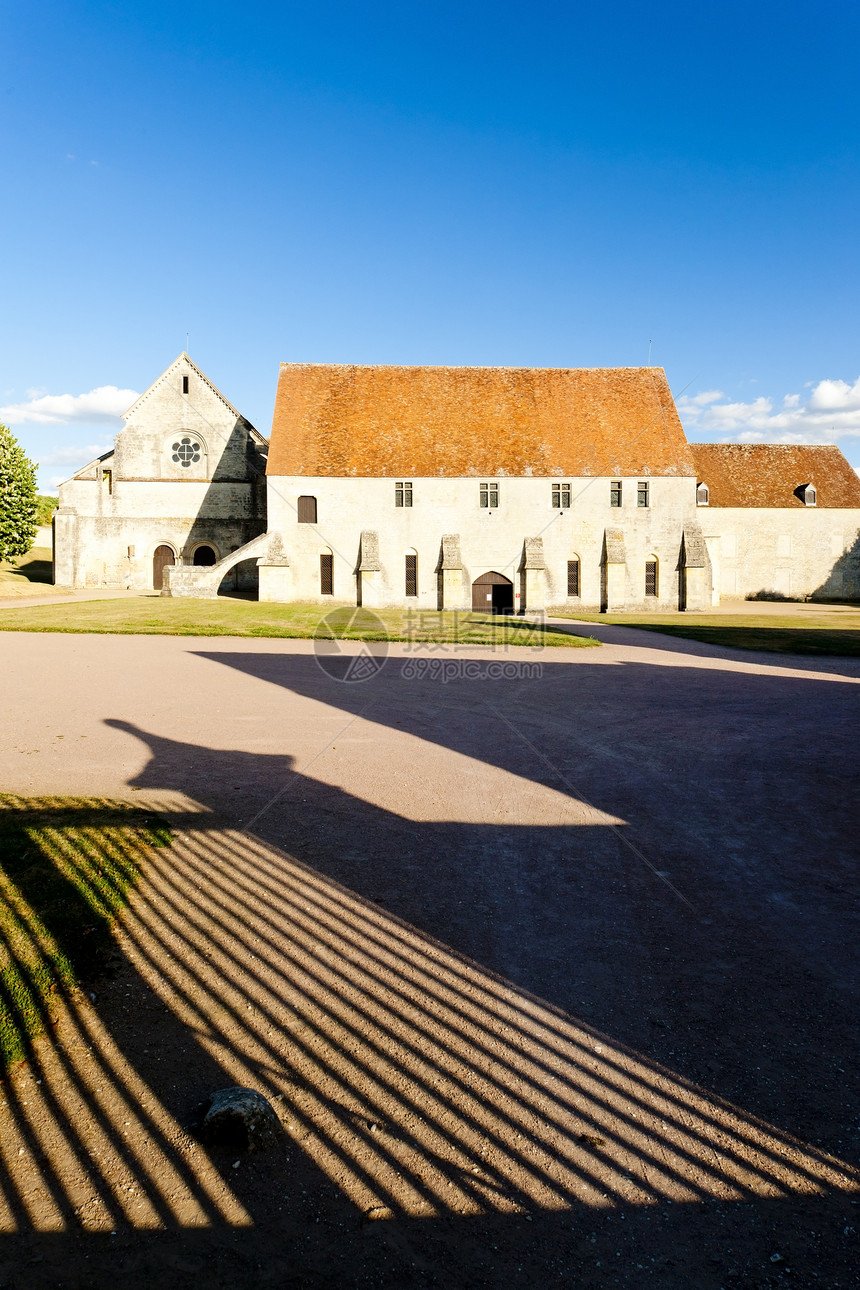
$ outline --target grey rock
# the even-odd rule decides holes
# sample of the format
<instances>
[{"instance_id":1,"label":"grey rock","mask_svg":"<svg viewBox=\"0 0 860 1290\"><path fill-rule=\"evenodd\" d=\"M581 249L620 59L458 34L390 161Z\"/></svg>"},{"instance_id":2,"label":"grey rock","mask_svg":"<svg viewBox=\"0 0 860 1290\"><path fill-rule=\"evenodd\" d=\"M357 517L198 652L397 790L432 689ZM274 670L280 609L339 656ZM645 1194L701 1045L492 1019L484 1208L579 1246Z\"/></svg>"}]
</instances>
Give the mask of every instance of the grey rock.
<instances>
[{"instance_id":1,"label":"grey rock","mask_svg":"<svg viewBox=\"0 0 860 1290\"><path fill-rule=\"evenodd\" d=\"M201 1125L201 1136L212 1145L235 1151L262 1151L275 1145L281 1132L278 1117L265 1097L254 1089L230 1086L213 1094Z\"/></svg>"}]
</instances>

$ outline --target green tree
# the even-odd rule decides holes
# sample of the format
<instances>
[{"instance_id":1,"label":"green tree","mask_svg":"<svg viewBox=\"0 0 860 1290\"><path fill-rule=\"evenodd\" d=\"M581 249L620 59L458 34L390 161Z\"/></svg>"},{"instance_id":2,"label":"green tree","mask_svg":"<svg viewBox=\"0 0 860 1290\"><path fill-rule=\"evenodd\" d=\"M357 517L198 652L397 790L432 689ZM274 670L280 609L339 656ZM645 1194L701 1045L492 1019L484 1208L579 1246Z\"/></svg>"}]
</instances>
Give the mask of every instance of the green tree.
<instances>
[{"instance_id":1,"label":"green tree","mask_svg":"<svg viewBox=\"0 0 860 1290\"><path fill-rule=\"evenodd\" d=\"M0 423L0 560L7 560L27 553L31 547L37 531L36 467L27 457L10 429Z\"/></svg>"}]
</instances>

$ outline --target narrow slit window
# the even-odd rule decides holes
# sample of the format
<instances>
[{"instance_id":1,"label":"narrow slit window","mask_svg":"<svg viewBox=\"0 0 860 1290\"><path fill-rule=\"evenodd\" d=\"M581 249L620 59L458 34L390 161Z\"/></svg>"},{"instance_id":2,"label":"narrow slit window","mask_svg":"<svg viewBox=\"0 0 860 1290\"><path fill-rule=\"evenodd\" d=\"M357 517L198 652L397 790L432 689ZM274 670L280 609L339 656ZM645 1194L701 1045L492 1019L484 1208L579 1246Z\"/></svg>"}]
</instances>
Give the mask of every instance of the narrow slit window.
<instances>
[{"instance_id":1,"label":"narrow slit window","mask_svg":"<svg viewBox=\"0 0 860 1290\"><path fill-rule=\"evenodd\" d=\"M333 595L333 554L320 554L320 591L322 595Z\"/></svg>"},{"instance_id":2,"label":"narrow slit window","mask_svg":"<svg viewBox=\"0 0 860 1290\"><path fill-rule=\"evenodd\" d=\"M480 504L481 508L497 508L499 505L499 486L497 482L480 483Z\"/></svg>"},{"instance_id":3,"label":"narrow slit window","mask_svg":"<svg viewBox=\"0 0 860 1290\"><path fill-rule=\"evenodd\" d=\"M646 597L656 597L658 594L658 569L656 560L648 560L645 566L645 593Z\"/></svg>"},{"instance_id":4,"label":"narrow slit window","mask_svg":"<svg viewBox=\"0 0 860 1290\"><path fill-rule=\"evenodd\" d=\"M553 508L562 509L571 507L571 485L567 483L552 484L552 504Z\"/></svg>"},{"instance_id":5,"label":"narrow slit window","mask_svg":"<svg viewBox=\"0 0 860 1290\"><path fill-rule=\"evenodd\" d=\"M646 481L639 481L637 488L637 506L641 508L647 508L649 505L649 483Z\"/></svg>"},{"instance_id":6,"label":"narrow slit window","mask_svg":"<svg viewBox=\"0 0 860 1290\"><path fill-rule=\"evenodd\" d=\"M316 497L307 495L298 497L297 512L297 519L298 523L304 523L317 524L317 501Z\"/></svg>"},{"instance_id":7,"label":"narrow slit window","mask_svg":"<svg viewBox=\"0 0 860 1290\"><path fill-rule=\"evenodd\" d=\"M182 380L182 393L186 396L189 392L189 378L187 375L183 375Z\"/></svg>"},{"instance_id":8,"label":"narrow slit window","mask_svg":"<svg viewBox=\"0 0 860 1290\"><path fill-rule=\"evenodd\" d=\"M406 481L398 481L395 485L395 507L412 507L413 502L412 497L413 495L412 482Z\"/></svg>"},{"instance_id":9,"label":"narrow slit window","mask_svg":"<svg viewBox=\"0 0 860 1290\"><path fill-rule=\"evenodd\" d=\"M567 561L567 593L568 597L579 597L581 593L580 590L580 560L577 558Z\"/></svg>"},{"instance_id":10,"label":"narrow slit window","mask_svg":"<svg viewBox=\"0 0 860 1290\"><path fill-rule=\"evenodd\" d=\"M622 481L612 481L610 489L610 503L611 507L621 507L622 503Z\"/></svg>"},{"instance_id":11,"label":"narrow slit window","mask_svg":"<svg viewBox=\"0 0 860 1290\"><path fill-rule=\"evenodd\" d=\"M405 593L407 597L414 597L418 595L417 578L417 555L408 553L405 557Z\"/></svg>"}]
</instances>

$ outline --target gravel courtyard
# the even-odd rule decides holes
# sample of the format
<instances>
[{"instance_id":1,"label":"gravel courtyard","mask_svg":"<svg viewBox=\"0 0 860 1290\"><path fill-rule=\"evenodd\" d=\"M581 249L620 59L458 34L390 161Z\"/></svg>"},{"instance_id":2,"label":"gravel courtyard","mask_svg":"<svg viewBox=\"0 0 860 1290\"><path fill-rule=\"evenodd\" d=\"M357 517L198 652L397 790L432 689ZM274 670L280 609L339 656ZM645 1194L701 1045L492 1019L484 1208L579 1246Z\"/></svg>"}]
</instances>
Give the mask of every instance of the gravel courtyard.
<instances>
[{"instance_id":1,"label":"gravel courtyard","mask_svg":"<svg viewBox=\"0 0 860 1290\"><path fill-rule=\"evenodd\" d=\"M1 634L0 788L27 797L62 794L128 799L167 816L176 840L151 860L120 929L121 963L93 998L59 1010L57 1027L4 1085L0 1115L0 1287L111 1287L128 1284L307 1287L649 1286L685 1287L858 1286L860 1103L858 1088L857 732L860 727L860 661L741 653L610 626L588 627L600 650L390 649L383 667L364 681L339 682L318 666L311 641ZM190 1131L201 1100L230 1083L253 1085L274 1099L285 1130L283 1148L239 1161L204 1151Z\"/></svg>"}]
</instances>

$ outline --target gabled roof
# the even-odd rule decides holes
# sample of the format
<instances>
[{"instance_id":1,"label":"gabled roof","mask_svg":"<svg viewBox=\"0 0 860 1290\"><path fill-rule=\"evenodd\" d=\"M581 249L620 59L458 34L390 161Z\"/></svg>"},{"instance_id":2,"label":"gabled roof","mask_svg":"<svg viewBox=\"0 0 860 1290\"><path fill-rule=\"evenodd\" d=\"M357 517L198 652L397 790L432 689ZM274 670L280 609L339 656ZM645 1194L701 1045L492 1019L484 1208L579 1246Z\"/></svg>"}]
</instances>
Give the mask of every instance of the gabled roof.
<instances>
[{"instance_id":1,"label":"gabled roof","mask_svg":"<svg viewBox=\"0 0 860 1290\"><path fill-rule=\"evenodd\" d=\"M87 472L94 471L99 466L113 457L115 452L115 448L111 448L76 471L70 479L62 482L70 482L71 479L82 479L86 477Z\"/></svg>"},{"instance_id":2,"label":"gabled roof","mask_svg":"<svg viewBox=\"0 0 860 1290\"><path fill-rule=\"evenodd\" d=\"M197 365L190 358L184 350L169 366L138 398L122 416L125 421L136 411L159 386L183 364L192 370L239 420L245 421L251 430L255 430L247 420L226 398L223 394Z\"/></svg>"},{"instance_id":3,"label":"gabled roof","mask_svg":"<svg viewBox=\"0 0 860 1290\"><path fill-rule=\"evenodd\" d=\"M312 364L281 364L273 421L267 474L274 475L338 476L655 475L693 476L696 469L662 368L556 369Z\"/></svg>"},{"instance_id":4,"label":"gabled roof","mask_svg":"<svg viewBox=\"0 0 860 1290\"><path fill-rule=\"evenodd\" d=\"M710 444L690 444L700 481L709 486L709 505L721 507L801 507L805 504L794 491L802 486L812 484L817 489L817 507L860 508L860 479L837 446Z\"/></svg>"}]
</instances>

